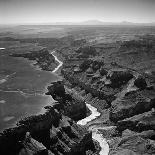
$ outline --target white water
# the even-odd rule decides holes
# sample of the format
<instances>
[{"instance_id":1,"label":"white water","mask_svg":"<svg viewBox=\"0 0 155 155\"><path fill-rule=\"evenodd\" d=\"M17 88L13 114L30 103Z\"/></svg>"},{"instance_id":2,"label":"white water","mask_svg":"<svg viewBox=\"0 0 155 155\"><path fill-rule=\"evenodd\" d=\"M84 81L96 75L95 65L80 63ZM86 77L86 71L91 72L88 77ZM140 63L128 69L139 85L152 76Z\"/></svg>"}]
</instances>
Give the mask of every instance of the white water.
<instances>
[{"instance_id":1,"label":"white water","mask_svg":"<svg viewBox=\"0 0 155 155\"><path fill-rule=\"evenodd\" d=\"M89 130L92 131L92 138L97 141L99 142L101 148L100 155L108 155L109 151L109 146L106 140L98 130L100 128L96 127L91 128L90 126ZM89 109L91 111L91 115L83 119L78 121L77 124L81 125L85 125L89 122L100 116L100 114L97 110L97 108L96 108L91 105L86 103L86 105ZM56 51L54 51L50 53L54 56L55 60L60 64L51 72L55 73L63 64L63 62L61 62L53 53ZM102 127L102 129L105 129L110 127Z\"/></svg>"},{"instance_id":2,"label":"white water","mask_svg":"<svg viewBox=\"0 0 155 155\"><path fill-rule=\"evenodd\" d=\"M55 53L55 51L54 51L50 53L54 56L55 60L60 64L51 72L55 73L63 64L63 62L58 59L53 53Z\"/></svg>"},{"instance_id":3,"label":"white water","mask_svg":"<svg viewBox=\"0 0 155 155\"><path fill-rule=\"evenodd\" d=\"M0 48L0 50L4 50L6 48Z\"/></svg>"},{"instance_id":4,"label":"white water","mask_svg":"<svg viewBox=\"0 0 155 155\"><path fill-rule=\"evenodd\" d=\"M106 140L102 135L103 134L99 133L98 129L102 129L111 128L109 127L101 127L103 128L99 127L97 127L93 126L95 127L90 127L89 130L92 131L92 138L97 141L99 142L101 149L100 153L98 154L103 155L108 155L109 151L109 146ZM85 125L92 120L93 120L99 116L100 116L100 113L96 110L98 109L94 107L89 104L86 104L86 105L89 109L91 111L91 115L77 122L77 124L81 125Z\"/></svg>"},{"instance_id":5,"label":"white water","mask_svg":"<svg viewBox=\"0 0 155 155\"><path fill-rule=\"evenodd\" d=\"M92 130L92 138L97 141L99 142L101 149L102 150L98 153L101 155L108 155L109 153L109 146L105 138L103 138L102 134L99 133L97 128L94 130Z\"/></svg>"},{"instance_id":6,"label":"white water","mask_svg":"<svg viewBox=\"0 0 155 155\"><path fill-rule=\"evenodd\" d=\"M91 115L77 122L77 124L81 125L85 125L92 120L98 117L99 115L100 117L100 113L96 110L98 109L94 107L89 104L86 104L86 105L89 109L91 111Z\"/></svg>"}]
</instances>

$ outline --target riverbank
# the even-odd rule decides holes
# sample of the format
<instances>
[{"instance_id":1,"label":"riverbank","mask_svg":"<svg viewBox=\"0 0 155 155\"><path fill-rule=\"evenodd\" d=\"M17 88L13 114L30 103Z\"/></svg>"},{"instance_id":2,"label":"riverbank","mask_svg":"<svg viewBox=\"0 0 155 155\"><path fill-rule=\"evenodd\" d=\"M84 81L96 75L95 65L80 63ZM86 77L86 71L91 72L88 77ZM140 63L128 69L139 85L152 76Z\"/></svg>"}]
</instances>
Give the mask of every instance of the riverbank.
<instances>
[{"instance_id":1,"label":"riverbank","mask_svg":"<svg viewBox=\"0 0 155 155\"><path fill-rule=\"evenodd\" d=\"M92 129L92 127L88 127L88 130L92 132L92 138L100 144L101 149L99 153L101 155L108 155L109 151L109 146L106 140L107 139L102 137L104 136L97 130L100 129L106 129L106 127L99 128L94 125ZM95 119L101 115L102 114L98 112L97 108L94 107L89 104L86 104L86 105L91 112L91 115L83 119L78 121L77 124L82 125L87 125L88 122L90 122Z\"/></svg>"},{"instance_id":2,"label":"riverbank","mask_svg":"<svg viewBox=\"0 0 155 155\"><path fill-rule=\"evenodd\" d=\"M154 75L150 73L146 75L146 71L139 70L139 68L131 68L127 66L121 64L121 60L116 58L120 56L123 60L125 52L132 54L132 61L136 55L139 59L137 61L143 61L144 57L140 55L142 47L148 47L148 41L144 40L142 45L141 41L131 41L123 42L120 48L115 50L116 52L110 54L109 58L107 58L109 48L105 54L103 48L97 48L82 47L74 51L71 56L66 60L63 68L62 73L66 81L67 86L72 90L72 93L83 98L84 101L94 107L101 113L99 117L89 122L84 118L83 124L87 126L99 140L103 142L103 141L107 142L103 144L101 142L100 145L104 146L105 150L109 151L109 154L128 154L132 153L135 154L154 153L155 148L154 147L155 141L154 137L155 133L154 122L155 94ZM61 50L60 53L63 53L64 57L68 58L66 51ZM143 147L147 145L147 141L149 146L151 149ZM98 130L98 134L102 135L96 135L96 129ZM129 58L129 55L126 55L125 59ZM143 68L145 65L145 63L141 63ZM135 52L130 53L131 49ZM153 49L151 47L150 54ZM79 58L83 59L83 61L79 60ZM153 140L153 144L149 143ZM90 120L89 116L87 120ZM139 146L136 149L135 146ZM113 54L113 57L110 56ZM105 154L106 152L101 153ZM82 120L80 123L82 124ZM135 60L134 63L136 64Z\"/></svg>"},{"instance_id":3,"label":"riverbank","mask_svg":"<svg viewBox=\"0 0 155 155\"><path fill-rule=\"evenodd\" d=\"M45 112L42 114L29 116L24 118L18 122L16 127L4 130L0 137L0 152L2 152L2 154L14 154L18 152L21 152L18 154L24 154L22 153L26 151L33 153L31 154L36 154L36 152L43 152L47 154L50 153L54 152L58 149L60 149L60 152L63 151L62 153L69 152L72 154L77 154L78 151L80 154L86 151L85 148L85 144L87 147L89 143L90 149L93 149L94 145L92 141L92 134L84 128L76 124L76 123L66 116L65 116L59 112L59 107L60 103L54 103L56 104L46 106L45 108ZM61 130L62 136L62 138L56 135L58 134L59 135L60 134L55 131L58 131ZM61 65L54 70L54 74L62 65L62 62ZM69 145L67 147L66 144L66 140L69 141ZM51 134L51 136L47 135L47 134L50 130ZM60 141L64 148L60 148ZM55 141L55 135L58 139L58 141ZM63 136L67 137L69 137L65 140ZM49 142L54 141L51 143ZM43 140L46 139L46 141Z\"/></svg>"},{"instance_id":4,"label":"riverbank","mask_svg":"<svg viewBox=\"0 0 155 155\"><path fill-rule=\"evenodd\" d=\"M103 138L102 134L99 132L97 127L91 128L90 126L89 131L93 132L92 133L92 138L100 144L101 150L99 153L101 155L108 155L109 151L109 147L108 143L107 143L105 138ZM87 117L83 119L78 121L77 124L79 125L83 125L81 126L87 125L88 122L90 122L95 119L101 115L102 114L98 112L98 109L87 103L86 104L87 108L91 111L91 114ZM52 72L56 72L63 64L63 62L62 62L54 55L55 51L51 52L51 53L55 58L55 60L59 62L59 63L58 67ZM103 128L104 130L104 127ZM106 127L105 128L106 130Z\"/></svg>"},{"instance_id":5,"label":"riverbank","mask_svg":"<svg viewBox=\"0 0 155 155\"><path fill-rule=\"evenodd\" d=\"M42 114L45 112L44 107L53 103L52 97L44 94L47 92L47 88L50 84L50 83L58 80L58 76L55 74L51 72L40 69L38 71L34 65L32 66L31 62L33 61L37 62L34 60L30 60L26 58L20 57L15 57L9 56L14 53L15 54L20 53L19 50L20 50L20 46L19 45L17 53L15 48L11 49L11 48L3 50L0 52L0 63L1 61L0 70L0 132L3 132L3 130L10 128L16 127L16 123L22 118L31 116L35 114L35 115ZM38 50L39 51L34 51L39 58L39 53L40 51L41 55L47 57L47 53L45 50L45 55L43 55L43 52ZM27 53L31 53L22 49L21 54ZM52 58L54 59L55 58L51 55L51 60ZM47 59L45 58L44 60L48 60L48 57Z\"/></svg>"},{"instance_id":6,"label":"riverbank","mask_svg":"<svg viewBox=\"0 0 155 155\"><path fill-rule=\"evenodd\" d=\"M58 75L57 71L60 70L61 66L62 68L63 62L58 59L56 55L55 56L56 51L52 51L51 53L54 57L56 62L57 61L58 62L58 66L51 72L53 73L57 73Z\"/></svg>"},{"instance_id":7,"label":"riverbank","mask_svg":"<svg viewBox=\"0 0 155 155\"><path fill-rule=\"evenodd\" d=\"M53 69L52 73L43 71L41 67L39 70L33 67L28 68L30 62L30 65L37 65L33 63L31 63L32 60L25 59L23 60L22 56L26 56L26 54L24 55L25 54L18 55L20 54L14 54L15 59L16 63L22 62L22 65L20 64L21 69L23 64L28 66L25 70L26 78L24 78L25 84L26 84L27 80L28 79L31 83L32 79L29 80L28 77L32 78L32 75L34 75L37 73L37 75L36 80L35 80L29 90L23 83L22 85L22 89L19 88L20 84L20 80L17 84L15 80L17 75L16 74L20 75L20 69L18 72L18 69L15 65L16 69L16 72L10 73L12 74L7 75L1 79L0 80L0 96L1 94L0 103L0 113L1 117L0 122L0 132L2 132L10 128L16 127L16 123L18 123L22 118L23 120L25 116L27 119L30 115L30 117L34 115L44 114L46 111L44 107L53 103L55 101L49 96L45 95L46 91L47 93L47 88L50 84L50 83L55 81L59 79L56 73L59 70L63 63L62 62L58 60L56 56L52 55L56 60L56 63L59 65ZM7 61L14 63L14 57L12 60L12 57L6 55L6 56L3 57L2 66L0 67L3 67ZM13 112L15 104L18 99L22 102L18 107L18 112ZM14 81L13 85L15 85L15 88L5 88L5 84L9 86L9 84L13 79ZM33 88L35 86L37 87L41 85L43 90L31 90L31 87ZM48 80L42 78L43 74L48 75L50 75L48 82L46 82ZM43 79L46 83L44 84L45 83L40 84L40 80L38 79ZM32 72L34 70L35 72L34 72L29 75L29 71L31 68ZM19 99L14 98L12 102L11 99L17 96L18 98ZM27 103L27 99L31 104L29 108L29 103ZM17 61L15 56L20 56L20 58L17 58ZM0 50L4 50L6 48L0 48ZM44 56L46 56L47 55L46 50ZM39 51L36 56L39 57ZM9 105L13 108L9 109ZM41 52L41 55L43 55L43 52ZM34 58L32 59L35 59L35 55L33 56ZM6 57L7 60L5 60L5 57ZM22 77L19 78L22 80ZM53 81L50 80L53 78ZM11 101L11 104L8 105ZM28 85L30 85L30 83L27 84ZM10 96L9 98L6 96ZM3 68L0 69L3 70ZM8 113L5 112L8 111ZM41 107L40 109L38 108Z\"/></svg>"}]
</instances>

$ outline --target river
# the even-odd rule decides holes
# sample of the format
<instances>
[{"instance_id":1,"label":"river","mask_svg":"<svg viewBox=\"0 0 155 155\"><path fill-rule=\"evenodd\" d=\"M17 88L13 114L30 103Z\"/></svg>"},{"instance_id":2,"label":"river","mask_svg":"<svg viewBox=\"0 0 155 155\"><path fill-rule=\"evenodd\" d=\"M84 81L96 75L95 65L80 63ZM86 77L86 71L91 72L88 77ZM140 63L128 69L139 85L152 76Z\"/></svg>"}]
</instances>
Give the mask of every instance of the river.
<instances>
[{"instance_id":1,"label":"river","mask_svg":"<svg viewBox=\"0 0 155 155\"><path fill-rule=\"evenodd\" d=\"M54 73L63 65L63 62L58 59L57 56L54 55L55 51L53 51L50 53L54 56L55 60L60 64L51 72Z\"/></svg>"},{"instance_id":2,"label":"river","mask_svg":"<svg viewBox=\"0 0 155 155\"><path fill-rule=\"evenodd\" d=\"M109 151L109 146L106 140L98 130L99 129L103 129L105 130L110 127L102 127L92 126L94 127L89 127L89 130L92 131L92 137L95 141L99 142L101 149L99 154L102 155L108 155ZM85 125L89 122L95 119L101 115L97 110L97 108L93 107L93 106L87 103L86 105L89 109L91 111L91 115L77 122L77 124L81 125Z\"/></svg>"},{"instance_id":3,"label":"river","mask_svg":"<svg viewBox=\"0 0 155 155\"><path fill-rule=\"evenodd\" d=\"M92 127L90 127L89 130L92 131L92 138L100 144L101 149L99 153L101 155L108 155L109 151L109 146L106 140L98 130L99 129L101 129L101 128L101 127L94 126ZM88 103L86 103L86 105L91 112L91 115L83 119L78 121L77 124L81 125L85 125L89 122L95 119L101 115L98 111L97 108L94 107ZM52 51L51 53L54 57L55 59L59 64L53 71L54 74L63 64L64 63L60 61L57 57L57 56L54 55L55 51ZM105 130L110 127L102 127L103 128L102 129L105 129Z\"/></svg>"}]
</instances>

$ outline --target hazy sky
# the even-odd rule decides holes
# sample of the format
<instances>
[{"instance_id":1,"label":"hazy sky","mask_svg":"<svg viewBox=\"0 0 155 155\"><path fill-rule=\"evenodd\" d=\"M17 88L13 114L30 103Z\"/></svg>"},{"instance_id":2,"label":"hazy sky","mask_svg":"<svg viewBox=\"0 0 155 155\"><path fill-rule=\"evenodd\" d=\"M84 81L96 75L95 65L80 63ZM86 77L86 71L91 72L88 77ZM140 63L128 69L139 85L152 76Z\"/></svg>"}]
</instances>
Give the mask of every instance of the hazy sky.
<instances>
[{"instance_id":1,"label":"hazy sky","mask_svg":"<svg viewBox=\"0 0 155 155\"><path fill-rule=\"evenodd\" d=\"M155 22L155 0L0 0L0 23L4 24L9 23L35 23L58 22L75 22L89 20L100 20L106 22L118 22L122 21L139 22Z\"/></svg>"}]
</instances>

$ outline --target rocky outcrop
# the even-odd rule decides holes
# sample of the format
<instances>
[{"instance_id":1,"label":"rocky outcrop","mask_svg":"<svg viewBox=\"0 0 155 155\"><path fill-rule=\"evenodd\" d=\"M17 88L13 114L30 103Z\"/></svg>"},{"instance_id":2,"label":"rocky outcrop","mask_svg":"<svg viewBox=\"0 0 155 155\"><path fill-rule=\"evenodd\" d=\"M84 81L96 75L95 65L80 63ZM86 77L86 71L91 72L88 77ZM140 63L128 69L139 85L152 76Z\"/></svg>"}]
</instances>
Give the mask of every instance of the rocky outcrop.
<instances>
[{"instance_id":1,"label":"rocky outcrop","mask_svg":"<svg viewBox=\"0 0 155 155\"><path fill-rule=\"evenodd\" d=\"M91 132L87 131L86 128L82 127L78 125L70 118L61 114L53 107L48 106L47 108L46 106L47 111L46 114L37 116L29 117L19 122L17 127L15 128L4 130L3 134L0 137L0 152L3 154L11 155L16 154L22 155L27 154L38 154L36 155L45 154L59 154L57 155L66 154L66 155L73 154L86 154L84 153L88 150L96 151L94 147L88 147L91 146L89 145L94 146L93 143L92 139Z\"/></svg>"},{"instance_id":2,"label":"rocky outcrop","mask_svg":"<svg viewBox=\"0 0 155 155\"><path fill-rule=\"evenodd\" d=\"M111 83L109 85L113 88L118 88L125 84L134 77L133 76L133 75L130 71L126 70L121 70L123 71L115 70L117 71L113 71L112 73L107 76L107 79L110 79Z\"/></svg>"},{"instance_id":3,"label":"rocky outcrop","mask_svg":"<svg viewBox=\"0 0 155 155\"><path fill-rule=\"evenodd\" d=\"M79 154L84 154L86 150L91 150L91 149L86 147L87 145L87 144L91 143L93 144L91 137L91 133L88 132L83 128L75 124L72 120L67 117L63 116L58 127L52 126L52 128L50 130L50 135L51 143L50 148L54 154L58 154L56 153L59 152L59 154L76 154L81 153ZM81 146L80 148L79 150L79 146Z\"/></svg>"},{"instance_id":4,"label":"rocky outcrop","mask_svg":"<svg viewBox=\"0 0 155 155\"><path fill-rule=\"evenodd\" d=\"M16 57L21 57L28 58L30 60L35 60L37 63L34 65L38 65L41 69L49 71L51 71L57 66L57 62L55 62L55 59L49 52L46 48L41 49L43 50L35 51L31 51L28 53L17 53L11 54L11 56Z\"/></svg>"},{"instance_id":5,"label":"rocky outcrop","mask_svg":"<svg viewBox=\"0 0 155 155\"><path fill-rule=\"evenodd\" d=\"M151 130L146 132L137 133L130 130L126 130L122 133L122 137L116 137L109 141L109 144L111 148L109 154L112 155L127 155L148 154L154 154L155 152L155 141L148 139L153 135L155 134L154 131Z\"/></svg>"},{"instance_id":6,"label":"rocky outcrop","mask_svg":"<svg viewBox=\"0 0 155 155\"><path fill-rule=\"evenodd\" d=\"M104 64L104 60L102 58L96 57L94 58L92 58L84 60L79 66L79 68L83 71L87 70L88 68L92 70L93 71L95 71L101 68L101 66L105 65Z\"/></svg>"},{"instance_id":7,"label":"rocky outcrop","mask_svg":"<svg viewBox=\"0 0 155 155\"><path fill-rule=\"evenodd\" d=\"M75 39L77 40L72 40L74 41L70 44L73 46L84 46L82 45L86 44L86 40L84 39Z\"/></svg>"},{"instance_id":8,"label":"rocky outcrop","mask_svg":"<svg viewBox=\"0 0 155 155\"><path fill-rule=\"evenodd\" d=\"M77 49L83 41L71 42L72 46L77 46L73 52L65 47L64 53L62 52L65 59L62 73L65 79L51 84L48 88L47 95L51 95L56 101L52 107L50 106L46 107L47 111L46 114L35 117L30 117L19 122L17 127L5 131L0 138L0 146L2 146L3 154L10 154L10 150L14 154L24 153L33 150L31 154L51 154L62 155L93 154L97 154L94 143L92 140L92 133L86 130L87 129L76 124L73 120L78 120L86 117L87 113L86 102L97 108L101 115L97 118L87 124L88 129L96 129L100 134L106 138L110 148L109 155L132 155L155 154L155 123L154 119L155 97L155 91L152 80L152 85L148 86L149 77L144 76L141 69L138 73L136 69L126 67L118 63L121 62L125 64L129 62L138 63L142 60L138 54L138 50L142 49L142 55L148 51L149 55L152 52L153 42L147 43L145 39L141 41L133 41L125 42L120 46L119 51L114 52L113 60L110 60L113 54L110 50L109 58L104 54L103 55L96 50L95 46L84 46ZM33 60L35 56L42 63L47 60L49 60L48 55L40 56L30 54L26 54L25 57L28 57ZM30 132L31 136L28 140L25 136L26 132ZM72 40L72 38L68 38L67 41ZM48 62L45 66L49 66ZM104 53L103 48L101 51ZM117 60L114 59L116 56Z\"/></svg>"},{"instance_id":9,"label":"rocky outcrop","mask_svg":"<svg viewBox=\"0 0 155 155\"><path fill-rule=\"evenodd\" d=\"M48 91L46 94L47 95L51 95L55 100L56 96L65 97L65 90L64 86L63 81L59 80L61 81L54 82L50 84L53 84L47 87Z\"/></svg>"},{"instance_id":10,"label":"rocky outcrop","mask_svg":"<svg viewBox=\"0 0 155 155\"><path fill-rule=\"evenodd\" d=\"M46 147L41 143L40 143L31 137L30 133L28 132L27 131L25 138L23 142L23 146L25 146L20 150L19 155L42 155L40 154L48 155L49 153Z\"/></svg>"},{"instance_id":11,"label":"rocky outcrop","mask_svg":"<svg viewBox=\"0 0 155 155\"><path fill-rule=\"evenodd\" d=\"M102 76L107 75L108 71L103 67L101 67L99 71L101 75Z\"/></svg>"},{"instance_id":12,"label":"rocky outcrop","mask_svg":"<svg viewBox=\"0 0 155 155\"><path fill-rule=\"evenodd\" d=\"M139 114L150 110L155 107L155 90L149 90L145 89L145 90L134 91L129 93L125 96L122 98L116 100L112 102L111 112L110 119L115 122L119 120L133 116L137 114Z\"/></svg>"},{"instance_id":13,"label":"rocky outcrop","mask_svg":"<svg viewBox=\"0 0 155 155\"><path fill-rule=\"evenodd\" d=\"M73 86L78 86L83 89L88 93L91 93L94 97L98 97L99 99L104 100L109 104L115 99L115 95L121 91L121 90L128 82L130 80L133 78L133 73L130 71L126 69L116 67L114 70L111 65L110 67L109 65L109 71L106 65L104 67L104 63L102 58L97 61L97 58L93 58L95 59L89 59L83 62L79 67L81 70L81 72L77 73L76 71L76 73L72 70L72 66L71 68L64 68L62 72L62 75L63 73L65 79L69 81Z\"/></svg>"},{"instance_id":14,"label":"rocky outcrop","mask_svg":"<svg viewBox=\"0 0 155 155\"><path fill-rule=\"evenodd\" d=\"M129 129L135 131L133 130L138 131L154 130L155 130L155 113L153 108L152 111L145 112L141 114L137 115L135 115L132 117L127 118L123 120L118 121L118 129L120 130Z\"/></svg>"},{"instance_id":15,"label":"rocky outcrop","mask_svg":"<svg viewBox=\"0 0 155 155\"><path fill-rule=\"evenodd\" d=\"M147 86L147 85L146 81L144 77L139 77L135 80L134 84L135 86L141 89L145 89Z\"/></svg>"},{"instance_id":16,"label":"rocky outcrop","mask_svg":"<svg viewBox=\"0 0 155 155\"><path fill-rule=\"evenodd\" d=\"M110 155L139 154L155 154L155 132L154 124L155 92L153 78L152 79L148 76L144 74L142 70L137 71L137 68L128 68L128 66L124 66L123 63L119 63L121 59L116 60L114 58L108 62L109 59L106 61L103 56L96 57L92 58L89 57L82 62L80 59L78 64L76 59L76 66L72 65L75 63L70 64L67 59L63 68L62 73L65 79L65 84L77 94L78 94L83 98L85 102L90 104L98 109L101 114L99 117L92 121L87 124L90 128L94 128L97 126L98 131L105 137L107 138L110 146ZM143 50L143 56L144 52L150 53L151 51L144 51L143 47L147 50L148 46L152 49L152 42L147 46L146 40L141 42L136 41L126 42L119 48L120 57L125 58L122 62L127 63L131 61L124 55L131 55L131 60L132 62L136 52L135 64L140 62L144 58L140 59L137 51L139 48ZM104 130L104 125L107 126L112 125L116 127L107 129L109 130ZM113 55L117 57L117 52ZM103 54L105 57L107 56ZM99 54L98 52L95 53ZM140 69L140 63L139 66Z\"/></svg>"},{"instance_id":17,"label":"rocky outcrop","mask_svg":"<svg viewBox=\"0 0 155 155\"><path fill-rule=\"evenodd\" d=\"M52 85L48 87L48 92L45 94L50 95L56 100L59 101L60 105L58 106L57 104L57 110L61 111L64 115L66 115L76 121L81 119L85 117L86 117L87 111L85 102L83 98L82 98L77 94L76 94L71 90L67 89L67 86L65 89L64 86L63 81L59 81L52 83Z\"/></svg>"},{"instance_id":18,"label":"rocky outcrop","mask_svg":"<svg viewBox=\"0 0 155 155\"><path fill-rule=\"evenodd\" d=\"M90 56L95 56L96 54L96 49L94 47L90 46L83 46L85 47L80 47L77 51L76 49L76 53L78 53L77 59L78 58L88 58Z\"/></svg>"},{"instance_id":19,"label":"rocky outcrop","mask_svg":"<svg viewBox=\"0 0 155 155\"><path fill-rule=\"evenodd\" d=\"M45 114L42 114L35 116L28 117L23 119L18 122L16 127L4 130L0 137L0 145L1 147L0 152L2 152L4 154L17 154L17 153L22 146L22 143L21 143L24 139L26 132L30 132L32 136L33 135L36 135L36 137L39 137L39 133L38 136L36 134L40 132L44 131L44 135L46 133L51 126L53 124L58 125L59 121L61 117L58 112L51 107L48 107L48 108Z\"/></svg>"}]
</instances>

